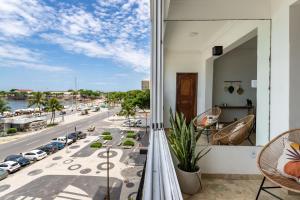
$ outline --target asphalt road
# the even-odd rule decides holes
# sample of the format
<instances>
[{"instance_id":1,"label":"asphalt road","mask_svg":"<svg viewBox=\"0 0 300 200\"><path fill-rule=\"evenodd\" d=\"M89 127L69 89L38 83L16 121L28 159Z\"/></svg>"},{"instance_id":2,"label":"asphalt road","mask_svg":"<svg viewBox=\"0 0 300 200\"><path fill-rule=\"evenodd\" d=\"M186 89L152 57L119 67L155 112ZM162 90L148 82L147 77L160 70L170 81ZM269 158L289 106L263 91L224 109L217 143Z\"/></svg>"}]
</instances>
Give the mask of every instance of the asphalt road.
<instances>
[{"instance_id":1,"label":"asphalt road","mask_svg":"<svg viewBox=\"0 0 300 200\"><path fill-rule=\"evenodd\" d=\"M0 145L0 161L4 159L7 156L13 154L17 154L31 150L49 142L54 138L67 135L66 134L74 131L75 125L77 130L86 130L90 125L94 124L101 125L101 120L103 124L104 123L102 120L116 113L118 109L114 109L101 113L100 113L94 116L70 123L65 125L54 127L48 130L46 130L36 134L21 138L21 139Z\"/></svg>"}]
</instances>

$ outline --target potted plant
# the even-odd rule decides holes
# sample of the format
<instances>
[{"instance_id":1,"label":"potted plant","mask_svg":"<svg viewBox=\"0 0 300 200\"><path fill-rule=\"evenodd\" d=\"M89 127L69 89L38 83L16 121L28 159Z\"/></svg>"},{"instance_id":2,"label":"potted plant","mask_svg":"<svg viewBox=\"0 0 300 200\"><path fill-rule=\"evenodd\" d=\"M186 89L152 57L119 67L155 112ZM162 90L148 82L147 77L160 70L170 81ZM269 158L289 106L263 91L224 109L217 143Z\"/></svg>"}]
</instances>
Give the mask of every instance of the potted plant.
<instances>
[{"instance_id":1,"label":"potted plant","mask_svg":"<svg viewBox=\"0 0 300 200\"><path fill-rule=\"evenodd\" d=\"M196 149L196 144L200 137L202 132L200 131L196 133L195 128L192 122L187 126L186 120L183 114L176 113L175 118L174 118L172 110L170 110L170 120L171 126L170 131L168 135L168 140L172 151L178 160L178 164L176 168L176 171L180 187L183 193L190 194L194 194L198 192L202 188L201 181L201 170L198 165L198 161L210 151L210 148L204 148L198 152Z\"/></svg>"}]
</instances>

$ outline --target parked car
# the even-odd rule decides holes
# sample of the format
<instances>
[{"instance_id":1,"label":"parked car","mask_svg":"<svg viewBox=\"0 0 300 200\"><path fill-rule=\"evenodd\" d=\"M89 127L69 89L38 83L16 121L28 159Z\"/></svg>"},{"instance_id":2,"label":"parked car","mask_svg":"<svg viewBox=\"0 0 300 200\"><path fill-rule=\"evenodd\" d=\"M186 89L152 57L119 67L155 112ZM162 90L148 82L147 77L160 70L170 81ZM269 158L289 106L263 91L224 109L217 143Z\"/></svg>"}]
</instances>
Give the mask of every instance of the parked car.
<instances>
[{"instance_id":1,"label":"parked car","mask_svg":"<svg viewBox=\"0 0 300 200\"><path fill-rule=\"evenodd\" d=\"M87 131L91 132L95 131L95 126L91 125L87 130Z\"/></svg>"},{"instance_id":2,"label":"parked car","mask_svg":"<svg viewBox=\"0 0 300 200\"><path fill-rule=\"evenodd\" d=\"M71 142L74 143L77 141L77 134L75 133L69 133L68 135L67 133L67 138L73 141Z\"/></svg>"},{"instance_id":3,"label":"parked car","mask_svg":"<svg viewBox=\"0 0 300 200\"><path fill-rule=\"evenodd\" d=\"M51 144L57 147L58 150L60 150L64 148L65 146L65 144L60 142L52 142L49 144Z\"/></svg>"},{"instance_id":4,"label":"parked car","mask_svg":"<svg viewBox=\"0 0 300 200\"><path fill-rule=\"evenodd\" d=\"M46 157L47 155L47 153L41 150L37 149L31 151L30 152L22 153L23 156L31 161L37 161L42 159Z\"/></svg>"},{"instance_id":5,"label":"parked car","mask_svg":"<svg viewBox=\"0 0 300 200\"><path fill-rule=\"evenodd\" d=\"M58 151L58 148L54 145L50 144L46 144L46 145L40 147L37 149L41 150L45 152L49 155L50 154L52 154Z\"/></svg>"},{"instance_id":6,"label":"parked car","mask_svg":"<svg viewBox=\"0 0 300 200\"><path fill-rule=\"evenodd\" d=\"M132 120L130 121L125 121L122 125L122 126L127 127L132 127L136 126L136 123Z\"/></svg>"},{"instance_id":7,"label":"parked car","mask_svg":"<svg viewBox=\"0 0 300 200\"><path fill-rule=\"evenodd\" d=\"M7 178L8 174L9 174L8 171L0 168L0 180L2 180L6 178Z\"/></svg>"},{"instance_id":8,"label":"parked car","mask_svg":"<svg viewBox=\"0 0 300 200\"><path fill-rule=\"evenodd\" d=\"M21 167L19 163L14 161L5 161L7 162L0 163L0 169L2 169L8 171L8 173L12 173L20 169Z\"/></svg>"},{"instance_id":9,"label":"parked car","mask_svg":"<svg viewBox=\"0 0 300 200\"><path fill-rule=\"evenodd\" d=\"M68 144L69 145L73 143L73 140L69 139L65 137L60 137L52 139L52 142L60 142L64 144Z\"/></svg>"},{"instance_id":10,"label":"parked car","mask_svg":"<svg viewBox=\"0 0 300 200\"><path fill-rule=\"evenodd\" d=\"M78 131L68 134L68 137L70 134L70 137L75 137L78 141L78 139L82 139L86 138L87 134L82 132L83 131Z\"/></svg>"},{"instance_id":11,"label":"parked car","mask_svg":"<svg viewBox=\"0 0 300 200\"><path fill-rule=\"evenodd\" d=\"M26 166L30 164L30 160L26 158L21 155L10 155L6 157L4 161L6 162L7 161L14 161L20 164L21 168L22 167Z\"/></svg>"}]
</instances>

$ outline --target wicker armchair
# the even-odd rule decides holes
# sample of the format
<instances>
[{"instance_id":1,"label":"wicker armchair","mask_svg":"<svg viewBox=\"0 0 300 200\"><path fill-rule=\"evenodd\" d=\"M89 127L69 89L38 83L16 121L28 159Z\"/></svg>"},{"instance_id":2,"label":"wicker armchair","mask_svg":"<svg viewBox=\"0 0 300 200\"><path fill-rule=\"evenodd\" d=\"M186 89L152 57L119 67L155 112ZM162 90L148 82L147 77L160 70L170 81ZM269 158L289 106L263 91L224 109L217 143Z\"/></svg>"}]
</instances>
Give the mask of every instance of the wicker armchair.
<instances>
[{"instance_id":1,"label":"wicker armchair","mask_svg":"<svg viewBox=\"0 0 300 200\"><path fill-rule=\"evenodd\" d=\"M277 170L277 163L279 158L282 154L285 146L285 141L288 140L298 143L300 143L300 129L294 129L296 130L291 130L284 133L278 136L268 143L261 151L258 157L257 163L259 169L264 176L264 177L257 195L256 199L258 199L261 191L265 191L277 199L282 199L269 191L268 189L280 188L284 188L288 190L296 193L300 193L300 185L295 180L287 178L281 175ZM277 186L274 187L264 187L264 183L266 178Z\"/></svg>"},{"instance_id":2,"label":"wicker armchair","mask_svg":"<svg viewBox=\"0 0 300 200\"><path fill-rule=\"evenodd\" d=\"M245 141L247 138L252 145L254 145L253 144L249 138L250 134L251 134L254 123L254 119L256 117L253 115L249 115L231 124L220 130L220 131L213 135L213 143L215 144L228 145L238 145ZM241 127L237 129L236 128L239 123Z\"/></svg>"},{"instance_id":3,"label":"wicker armchair","mask_svg":"<svg viewBox=\"0 0 300 200\"><path fill-rule=\"evenodd\" d=\"M218 121L222 111L221 110L219 107L213 107L202 113L195 118L193 122L197 130L204 130L203 133L203 134L207 136L207 140L209 144L209 136L211 135L211 131L212 131L211 127L218 123Z\"/></svg>"}]
</instances>

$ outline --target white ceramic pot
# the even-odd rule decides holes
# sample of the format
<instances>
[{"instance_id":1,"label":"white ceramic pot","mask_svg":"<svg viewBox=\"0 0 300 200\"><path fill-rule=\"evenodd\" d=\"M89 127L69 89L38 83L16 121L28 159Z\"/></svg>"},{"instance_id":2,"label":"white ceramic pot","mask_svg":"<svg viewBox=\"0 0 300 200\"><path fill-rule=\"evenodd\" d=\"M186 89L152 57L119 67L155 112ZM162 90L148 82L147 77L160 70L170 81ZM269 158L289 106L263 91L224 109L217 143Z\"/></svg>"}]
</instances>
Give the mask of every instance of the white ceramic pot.
<instances>
[{"instance_id":1,"label":"white ceramic pot","mask_svg":"<svg viewBox=\"0 0 300 200\"><path fill-rule=\"evenodd\" d=\"M181 190L183 193L192 195L197 193L202 189L201 180L201 171L199 167L199 170L196 172L187 172L182 170L177 167L176 166L176 170L177 176Z\"/></svg>"}]
</instances>

